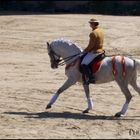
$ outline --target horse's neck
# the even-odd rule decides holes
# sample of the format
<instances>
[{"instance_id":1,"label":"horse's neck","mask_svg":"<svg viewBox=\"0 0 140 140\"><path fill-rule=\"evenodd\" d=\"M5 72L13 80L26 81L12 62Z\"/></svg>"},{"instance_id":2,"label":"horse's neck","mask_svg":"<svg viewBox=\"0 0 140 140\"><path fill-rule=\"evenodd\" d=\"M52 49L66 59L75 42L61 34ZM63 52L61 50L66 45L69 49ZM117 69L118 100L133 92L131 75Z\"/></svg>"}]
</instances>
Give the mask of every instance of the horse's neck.
<instances>
[{"instance_id":1,"label":"horse's neck","mask_svg":"<svg viewBox=\"0 0 140 140\"><path fill-rule=\"evenodd\" d=\"M78 54L82 51L81 49L75 46L76 47L70 46L65 46L63 45L59 47L56 47L56 50L60 56L64 59L71 56ZM74 57L68 61L64 62L67 64L68 64L75 60L77 58L75 57Z\"/></svg>"},{"instance_id":2,"label":"horse's neck","mask_svg":"<svg viewBox=\"0 0 140 140\"><path fill-rule=\"evenodd\" d=\"M76 49L72 50L73 49L69 49L64 53L63 54L63 58L66 58L72 56L71 59L70 59L67 61L65 61L66 65L70 64L72 62L78 58L79 56L76 54L80 54L81 51ZM75 55L77 56L74 56Z\"/></svg>"}]
</instances>

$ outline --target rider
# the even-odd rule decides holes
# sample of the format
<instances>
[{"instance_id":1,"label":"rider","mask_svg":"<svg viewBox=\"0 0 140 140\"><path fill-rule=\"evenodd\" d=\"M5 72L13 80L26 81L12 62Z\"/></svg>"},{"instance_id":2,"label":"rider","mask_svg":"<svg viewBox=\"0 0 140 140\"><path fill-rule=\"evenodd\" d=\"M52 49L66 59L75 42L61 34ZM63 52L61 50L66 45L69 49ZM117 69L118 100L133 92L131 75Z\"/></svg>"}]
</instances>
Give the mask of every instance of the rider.
<instances>
[{"instance_id":1,"label":"rider","mask_svg":"<svg viewBox=\"0 0 140 140\"><path fill-rule=\"evenodd\" d=\"M95 20L97 19L92 18L92 20L91 18L89 22L91 29L92 27L92 30L89 36L90 37L88 46L84 49L84 54L86 53L85 57L84 58L81 63L82 69L86 77L86 79L88 79L87 83L85 84L91 83L95 83L95 78L92 73L88 65L88 63L89 65L91 61L97 57L95 56L99 56L98 55L103 53L104 52L103 48L104 34L102 30L99 26L99 21Z\"/></svg>"}]
</instances>

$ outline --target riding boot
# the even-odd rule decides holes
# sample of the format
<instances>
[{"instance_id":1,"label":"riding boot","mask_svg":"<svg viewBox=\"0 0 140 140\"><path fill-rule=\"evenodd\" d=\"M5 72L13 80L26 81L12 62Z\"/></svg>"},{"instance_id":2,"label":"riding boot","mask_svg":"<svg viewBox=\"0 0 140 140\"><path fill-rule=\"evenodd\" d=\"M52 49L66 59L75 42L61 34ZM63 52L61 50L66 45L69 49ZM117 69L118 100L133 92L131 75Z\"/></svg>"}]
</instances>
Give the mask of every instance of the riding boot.
<instances>
[{"instance_id":1,"label":"riding boot","mask_svg":"<svg viewBox=\"0 0 140 140\"><path fill-rule=\"evenodd\" d=\"M86 78L84 78L85 84L94 83L95 83L95 77L93 77L92 73L89 66L84 64L82 65L80 66L82 66L82 70L84 75Z\"/></svg>"}]
</instances>

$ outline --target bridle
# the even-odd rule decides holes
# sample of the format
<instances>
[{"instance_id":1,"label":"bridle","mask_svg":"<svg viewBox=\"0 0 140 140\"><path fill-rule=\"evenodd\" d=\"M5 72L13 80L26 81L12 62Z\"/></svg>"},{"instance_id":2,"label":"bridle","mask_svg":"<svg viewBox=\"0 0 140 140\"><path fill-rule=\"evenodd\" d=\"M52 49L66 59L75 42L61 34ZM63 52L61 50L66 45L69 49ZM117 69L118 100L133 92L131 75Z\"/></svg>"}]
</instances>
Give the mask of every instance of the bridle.
<instances>
[{"instance_id":1,"label":"bridle","mask_svg":"<svg viewBox=\"0 0 140 140\"><path fill-rule=\"evenodd\" d=\"M49 53L48 53L51 58L53 65L54 63L56 67L61 66L62 66L66 63L65 62L71 61L70 60L77 56L81 54L82 53L80 53L70 56L63 58L59 55L53 50L51 45L48 43L47 44L49 47ZM58 59L56 59L57 56Z\"/></svg>"},{"instance_id":2,"label":"bridle","mask_svg":"<svg viewBox=\"0 0 140 140\"><path fill-rule=\"evenodd\" d=\"M51 59L51 64L55 65L56 69L58 67L60 60L60 56L54 52L51 46L49 44L49 53L48 53ZM56 58L57 56L57 60Z\"/></svg>"}]
</instances>

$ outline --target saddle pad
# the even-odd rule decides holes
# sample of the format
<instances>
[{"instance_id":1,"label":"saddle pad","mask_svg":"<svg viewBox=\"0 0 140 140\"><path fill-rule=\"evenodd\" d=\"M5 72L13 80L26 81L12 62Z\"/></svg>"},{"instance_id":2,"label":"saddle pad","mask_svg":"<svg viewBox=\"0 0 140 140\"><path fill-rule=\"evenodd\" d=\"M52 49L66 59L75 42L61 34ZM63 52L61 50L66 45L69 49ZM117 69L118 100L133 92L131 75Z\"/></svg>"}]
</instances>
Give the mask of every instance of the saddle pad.
<instances>
[{"instance_id":1,"label":"saddle pad","mask_svg":"<svg viewBox=\"0 0 140 140\"><path fill-rule=\"evenodd\" d=\"M93 61L91 64L91 68L93 73L96 73L99 69L102 63L102 60L95 60L97 61Z\"/></svg>"}]
</instances>

